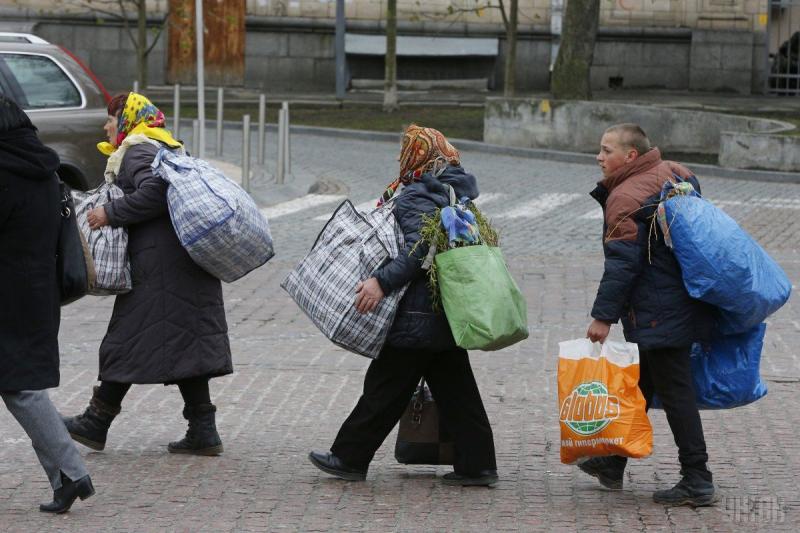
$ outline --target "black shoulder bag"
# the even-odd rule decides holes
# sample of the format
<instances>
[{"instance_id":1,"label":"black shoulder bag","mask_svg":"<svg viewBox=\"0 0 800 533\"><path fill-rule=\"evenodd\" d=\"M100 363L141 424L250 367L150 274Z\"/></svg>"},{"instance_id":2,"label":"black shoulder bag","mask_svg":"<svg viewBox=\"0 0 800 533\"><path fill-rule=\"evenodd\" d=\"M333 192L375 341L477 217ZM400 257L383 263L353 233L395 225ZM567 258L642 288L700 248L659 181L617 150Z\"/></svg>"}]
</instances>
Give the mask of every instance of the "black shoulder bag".
<instances>
[{"instance_id":1,"label":"black shoulder bag","mask_svg":"<svg viewBox=\"0 0 800 533\"><path fill-rule=\"evenodd\" d=\"M60 189L60 211L61 219L57 249L57 279L59 284L61 305L65 305L75 301L86 295L93 281L94 273L93 261L89 252L87 244L78 226L71 190L65 183L59 181Z\"/></svg>"}]
</instances>

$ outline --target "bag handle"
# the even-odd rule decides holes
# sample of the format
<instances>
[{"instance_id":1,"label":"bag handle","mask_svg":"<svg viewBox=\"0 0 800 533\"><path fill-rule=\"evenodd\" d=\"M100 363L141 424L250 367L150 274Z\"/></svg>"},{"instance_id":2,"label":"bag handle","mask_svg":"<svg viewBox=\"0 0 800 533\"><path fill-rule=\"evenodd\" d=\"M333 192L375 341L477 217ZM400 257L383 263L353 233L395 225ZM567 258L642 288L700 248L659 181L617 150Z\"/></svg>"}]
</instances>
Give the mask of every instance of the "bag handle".
<instances>
[{"instance_id":1,"label":"bag handle","mask_svg":"<svg viewBox=\"0 0 800 533\"><path fill-rule=\"evenodd\" d=\"M385 209L384 220L388 219L392 214L392 209L388 209L389 204L395 200L396 196L394 196L388 200L382 205L375 210ZM380 226L376 223L363 237L361 240L362 245L377 232Z\"/></svg>"},{"instance_id":2,"label":"bag handle","mask_svg":"<svg viewBox=\"0 0 800 533\"><path fill-rule=\"evenodd\" d=\"M422 421L422 415L425 398L424 391L425 393L425 379L423 375L417 387L414 398L411 404L411 422L416 425L420 425Z\"/></svg>"},{"instance_id":3,"label":"bag handle","mask_svg":"<svg viewBox=\"0 0 800 533\"><path fill-rule=\"evenodd\" d=\"M430 269L431 265L433 264L434 258L437 252L437 245L434 243L429 246L428 253L425 258L422 264L421 268L426 271ZM453 187L448 184L443 184L448 188L450 205L451 207L456 205L457 201L456 195Z\"/></svg>"}]
</instances>

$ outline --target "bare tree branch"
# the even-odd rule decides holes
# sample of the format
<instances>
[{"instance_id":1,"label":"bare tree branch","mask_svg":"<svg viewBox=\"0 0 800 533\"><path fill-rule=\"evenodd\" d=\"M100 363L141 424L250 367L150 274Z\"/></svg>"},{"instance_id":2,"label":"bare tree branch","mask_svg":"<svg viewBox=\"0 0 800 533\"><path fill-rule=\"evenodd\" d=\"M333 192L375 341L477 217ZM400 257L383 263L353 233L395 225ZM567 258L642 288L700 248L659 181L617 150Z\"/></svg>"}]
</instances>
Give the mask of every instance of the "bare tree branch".
<instances>
[{"instance_id":1,"label":"bare tree branch","mask_svg":"<svg viewBox=\"0 0 800 533\"><path fill-rule=\"evenodd\" d=\"M156 45L168 24L170 11L169 13L169 9L165 14L164 19L153 40L151 44L147 48L145 52L145 56L148 56L151 51Z\"/></svg>"},{"instance_id":2,"label":"bare tree branch","mask_svg":"<svg viewBox=\"0 0 800 533\"><path fill-rule=\"evenodd\" d=\"M81 1L79 3L81 7L84 7L95 13L98 13L106 15L118 20L123 18L121 14L108 9L104 9L96 6L94 2ZM111 2L102 2L105 4L109 4Z\"/></svg>"},{"instance_id":3,"label":"bare tree branch","mask_svg":"<svg viewBox=\"0 0 800 533\"><path fill-rule=\"evenodd\" d=\"M139 45L138 40L134 35L131 29L129 24L128 13L125 4L127 0L116 0L123 14L123 26L131 42L136 49Z\"/></svg>"},{"instance_id":4,"label":"bare tree branch","mask_svg":"<svg viewBox=\"0 0 800 533\"><path fill-rule=\"evenodd\" d=\"M498 0L499 2L499 7L504 25L507 30L509 27L509 20L508 18L503 0Z\"/></svg>"}]
</instances>

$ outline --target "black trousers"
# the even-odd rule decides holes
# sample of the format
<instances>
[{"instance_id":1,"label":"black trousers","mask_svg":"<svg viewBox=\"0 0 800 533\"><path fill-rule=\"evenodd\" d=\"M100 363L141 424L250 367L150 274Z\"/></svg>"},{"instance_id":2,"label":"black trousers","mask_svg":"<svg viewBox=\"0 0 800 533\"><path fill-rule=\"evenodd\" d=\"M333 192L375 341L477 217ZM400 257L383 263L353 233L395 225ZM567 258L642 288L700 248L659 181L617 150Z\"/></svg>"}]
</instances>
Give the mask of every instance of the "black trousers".
<instances>
[{"instance_id":1,"label":"black trousers","mask_svg":"<svg viewBox=\"0 0 800 533\"><path fill-rule=\"evenodd\" d=\"M343 424L331 448L332 453L349 466L366 469L380 446L399 420L423 374L438 406L441 417L454 439L455 447L455 472L464 475L473 475L483 470L496 469L495 453L492 430L465 350L458 348L444 352L429 352L404 349L384 348L379 358L371 362L365 378L363 393L354 409Z\"/></svg>"},{"instance_id":2,"label":"black trousers","mask_svg":"<svg viewBox=\"0 0 800 533\"><path fill-rule=\"evenodd\" d=\"M195 405L211 403L208 377L197 377L176 382L186 405ZM101 381L97 396L103 401L111 406L118 407L119 406L132 385L128 383L121 383L105 381Z\"/></svg>"},{"instance_id":3,"label":"black trousers","mask_svg":"<svg viewBox=\"0 0 800 533\"><path fill-rule=\"evenodd\" d=\"M690 363L690 346L681 348L665 348L640 351L640 375L639 386L646 401L647 410L651 407L653 395L657 394L660 399L676 444L678 448L682 474L689 476L698 476L711 482L711 474L707 468L708 458L700 414L697 408ZM623 457L618 457L619 462L624 465L628 460Z\"/></svg>"}]
</instances>

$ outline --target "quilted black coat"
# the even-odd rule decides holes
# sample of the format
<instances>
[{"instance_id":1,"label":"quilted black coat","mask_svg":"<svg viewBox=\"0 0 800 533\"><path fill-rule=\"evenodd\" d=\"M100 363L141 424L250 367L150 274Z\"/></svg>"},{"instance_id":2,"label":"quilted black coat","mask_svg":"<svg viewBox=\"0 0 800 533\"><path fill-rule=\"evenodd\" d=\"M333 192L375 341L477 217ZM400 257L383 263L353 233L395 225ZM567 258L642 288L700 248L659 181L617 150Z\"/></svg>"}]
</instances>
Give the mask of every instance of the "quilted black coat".
<instances>
[{"instance_id":1,"label":"quilted black coat","mask_svg":"<svg viewBox=\"0 0 800 533\"><path fill-rule=\"evenodd\" d=\"M591 195L600 203L604 212L603 247L605 258L604 271L591 314L593 318L613 324L621 319L626 340L639 344L640 349L649 349L690 346L693 342L708 340L713 322L713 308L690 297L684 285L680 266L671 249L667 247L659 225L651 226L661 189L666 181L674 181L676 175L688 181L700 192L699 183L689 170L676 163L662 160L658 148L653 148L599 183Z\"/></svg>"},{"instance_id":2,"label":"quilted black coat","mask_svg":"<svg viewBox=\"0 0 800 533\"><path fill-rule=\"evenodd\" d=\"M126 383L172 383L179 380L204 376L213 377L232 373L232 363L221 286L221 282L195 264L178 240L168 213L166 193L168 184L153 172L151 165L158 149L152 144L133 145L124 156L116 182L126 195L105 206L111 226L125 226L128 230L133 289L129 293L117 296L107 333L101 344L99 376L100 380Z\"/></svg>"},{"instance_id":3,"label":"quilted black coat","mask_svg":"<svg viewBox=\"0 0 800 533\"><path fill-rule=\"evenodd\" d=\"M33 127L20 109L11 109L0 97L0 392L54 388L59 385L59 363L58 336L60 316L60 301L56 270L56 249L61 222L59 184L55 173L60 163L57 154L40 143ZM10 123L3 114L16 111L26 126Z\"/></svg>"},{"instance_id":4,"label":"quilted black coat","mask_svg":"<svg viewBox=\"0 0 800 533\"><path fill-rule=\"evenodd\" d=\"M476 178L459 166L448 166L438 178L430 174L424 175L421 180L405 187L395 201L394 214L404 234L405 247L395 259L374 273L385 295L411 282L400 303L398 312L387 340L388 345L398 348L411 348L425 350L447 350L456 346L444 312L433 312L426 272L422 270L422 263L428 251L427 245L421 244L414 249L415 244L420 240L420 230L423 214L433 215L437 209L449 205L449 192L445 184L451 185L459 199L463 197L477 198L479 193Z\"/></svg>"}]
</instances>

